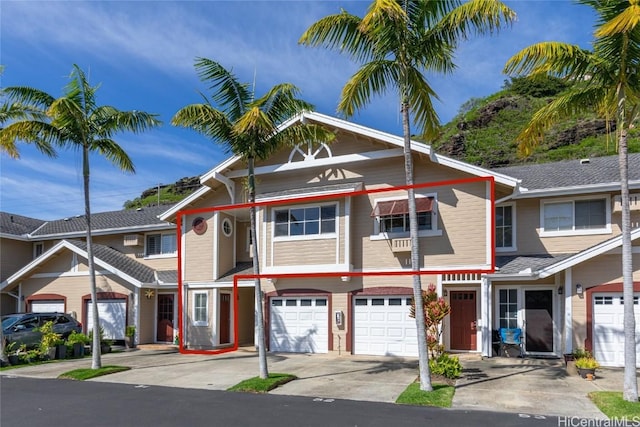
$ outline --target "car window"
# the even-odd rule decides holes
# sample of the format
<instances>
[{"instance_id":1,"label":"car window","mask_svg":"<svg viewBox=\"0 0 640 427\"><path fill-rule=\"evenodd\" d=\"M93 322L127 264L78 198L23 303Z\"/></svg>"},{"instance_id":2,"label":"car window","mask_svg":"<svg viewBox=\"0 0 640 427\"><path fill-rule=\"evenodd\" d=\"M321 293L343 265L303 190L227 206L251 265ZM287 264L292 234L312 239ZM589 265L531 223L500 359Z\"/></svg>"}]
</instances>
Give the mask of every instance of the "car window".
<instances>
[{"instance_id":1,"label":"car window","mask_svg":"<svg viewBox=\"0 0 640 427\"><path fill-rule=\"evenodd\" d=\"M43 324L49 321L56 323L56 315L42 315L40 316L41 322L41 324Z\"/></svg>"},{"instance_id":2,"label":"car window","mask_svg":"<svg viewBox=\"0 0 640 427\"><path fill-rule=\"evenodd\" d=\"M70 321L66 316L62 315L61 315L57 317L56 323L60 324L69 323Z\"/></svg>"},{"instance_id":3,"label":"car window","mask_svg":"<svg viewBox=\"0 0 640 427\"><path fill-rule=\"evenodd\" d=\"M13 325L21 319L21 316L7 316L2 318L2 328L5 329L12 326Z\"/></svg>"},{"instance_id":4,"label":"car window","mask_svg":"<svg viewBox=\"0 0 640 427\"><path fill-rule=\"evenodd\" d=\"M25 329L32 329L38 327L38 320L36 317L32 317L19 322L18 322L16 326L24 326Z\"/></svg>"}]
</instances>

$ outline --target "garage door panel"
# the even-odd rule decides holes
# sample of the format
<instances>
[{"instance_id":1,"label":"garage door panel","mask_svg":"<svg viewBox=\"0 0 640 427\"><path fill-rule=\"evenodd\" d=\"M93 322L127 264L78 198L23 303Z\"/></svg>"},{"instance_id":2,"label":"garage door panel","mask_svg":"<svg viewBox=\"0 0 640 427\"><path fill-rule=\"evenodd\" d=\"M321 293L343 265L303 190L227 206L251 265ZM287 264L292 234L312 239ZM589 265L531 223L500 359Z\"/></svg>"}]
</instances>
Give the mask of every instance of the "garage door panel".
<instances>
[{"instance_id":1,"label":"garage door panel","mask_svg":"<svg viewBox=\"0 0 640 427\"><path fill-rule=\"evenodd\" d=\"M41 313L56 312L63 313L65 304L63 300L41 300L39 301L33 301L30 303L31 307L31 312L37 312Z\"/></svg>"},{"instance_id":2,"label":"garage door panel","mask_svg":"<svg viewBox=\"0 0 640 427\"><path fill-rule=\"evenodd\" d=\"M359 297L354 300L354 354L409 356L417 356L415 320L409 316L411 299L406 297L392 296L388 297Z\"/></svg>"},{"instance_id":3,"label":"garage door panel","mask_svg":"<svg viewBox=\"0 0 640 427\"><path fill-rule=\"evenodd\" d=\"M271 313L270 350L280 352L323 353L328 352L328 318L326 298L271 298Z\"/></svg>"},{"instance_id":4,"label":"garage door panel","mask_svg":"<svg viewBox=\"0 0 640 427\"><path fill-rule=\"evenodd\" d=\"M98 313L101 327L103 328L105 339L116 340L123 340L124 338L126 319L126 300L102 300L98 302ZM93 330L93 305L90 300L87 304L87 331Z\"/></svg>"},{"instance_id":5,"label":"garage door panel","mask_svg":"<svg viewBox=\"0 0 640 427\"><path fill-rule=\"evenodd\" d=\"M598 293L593 295L593 350L594 356L602 366L624 366L624 331L623 327L624 311L624 306L622 302L622 293ZM636 353L640 352L640 324L636 319ZM637 320L640 318L640 307L636 301L634 307L634 312ZM640 360L637 360L637 366L640 367ZM636 298L640 294L636 293Z\"/></svg>"}]
</instances>

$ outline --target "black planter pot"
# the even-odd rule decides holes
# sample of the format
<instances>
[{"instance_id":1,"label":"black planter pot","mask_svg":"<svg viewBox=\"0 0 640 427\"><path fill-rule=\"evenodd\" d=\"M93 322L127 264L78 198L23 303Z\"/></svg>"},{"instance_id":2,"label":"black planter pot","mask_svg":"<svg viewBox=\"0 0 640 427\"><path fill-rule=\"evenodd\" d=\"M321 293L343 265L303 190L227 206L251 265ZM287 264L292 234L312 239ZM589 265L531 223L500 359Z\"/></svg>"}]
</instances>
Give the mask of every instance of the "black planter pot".
<instances>
[{"instance_id":1,"label":"black planter pot","mask_svg":"<svg viewBox=\"0 0 640 427\"><path fill-rule=\"evenodd\" d=\"M595 379L596 375L595 374L595 368L577 368L578 372L578 373L582 378L586 379L588 378L588 374L591 374L592 375L592 379Z\"/></svg>"}]
</instances>

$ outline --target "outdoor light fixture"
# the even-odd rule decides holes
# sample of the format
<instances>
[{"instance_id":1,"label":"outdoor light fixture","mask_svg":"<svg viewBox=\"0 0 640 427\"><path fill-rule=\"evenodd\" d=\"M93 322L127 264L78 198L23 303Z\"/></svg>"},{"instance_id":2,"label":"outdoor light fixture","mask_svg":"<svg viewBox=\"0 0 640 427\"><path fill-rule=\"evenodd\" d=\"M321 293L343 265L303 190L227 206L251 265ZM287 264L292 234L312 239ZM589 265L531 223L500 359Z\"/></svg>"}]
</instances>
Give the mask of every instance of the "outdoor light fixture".
<instances>
[{"instance_id":1,"label":"outdoor light fixture","mask_svg":"<svg viewBox=\"0 0 640 427\"><path fill-rule=\"evenodd\" d=\"M445 287L445 289L443 289L443 296L448 296L448 291Z\"/></svg>"},{"instance_id":2,"label":"outdoor light fixture","mask_svg":"<svg viewBox=\"0 0 640 427\"><path fill-rule=\"evenodd\" d=\"M563 295L563 286L559 286L557 291L558 293L558 295Z\"/></svg>"},{"instance_id":3,"label":"outdoor light fixture","mask_svg":"<svg viewBox=\"0 0 640 427\"><path fill-rule=\"evenodd\" d=\"M583 288L581 284L577 283L579 284L576 284L576 293L581 296L582 296L583 292Z\"/></svg>"}]
</instances>

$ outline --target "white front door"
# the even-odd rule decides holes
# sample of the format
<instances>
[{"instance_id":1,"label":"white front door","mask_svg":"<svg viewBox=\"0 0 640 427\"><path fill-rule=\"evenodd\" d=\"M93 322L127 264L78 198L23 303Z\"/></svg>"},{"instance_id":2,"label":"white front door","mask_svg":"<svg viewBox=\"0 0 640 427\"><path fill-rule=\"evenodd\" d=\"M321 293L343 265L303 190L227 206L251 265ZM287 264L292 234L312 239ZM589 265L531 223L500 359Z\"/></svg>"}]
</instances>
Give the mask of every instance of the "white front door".
<instances>
[{"instance_id":1,"label":"white front door","mask_svg":"<svg viewBox=\"0 0 640 427\"><path fill-rule=\"evenodd\" d=\"M593 355L600 364L604 366L616 366L620 367L624 366L624 340L623 317L624 308L623 303L622 292L617 293L595 293L593 296ZM640 354L640 322L637 320L640 319L640 293L636 293L634 297L634 311L636 319L636 354ZM640 358L637 358L636 365L640 368Z\"/></svg>"},{"instance_id":2,"label":"white front door","mask_svg":"<svg viewBox=\"0 0 640 427\"><path fill-rule=\"evenodd\" d=\"M270 351L277 352L316 353L328 353L328 310L326 297L279 297L270 299Z\"/></svg>"},{"instance_id":3,"label":"white front door","mask_svg":"<svg viewBox=\"0 0 640 427\"><path fill-rule=\"evenodd\" d=\"M418 356L416 324L415 319L410 317L411 297L403 296L376 296L354 298L354 354L393 356Z\"/></svg>"}]
</instances>

